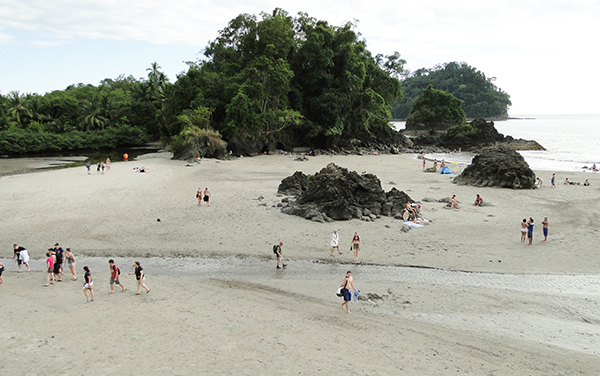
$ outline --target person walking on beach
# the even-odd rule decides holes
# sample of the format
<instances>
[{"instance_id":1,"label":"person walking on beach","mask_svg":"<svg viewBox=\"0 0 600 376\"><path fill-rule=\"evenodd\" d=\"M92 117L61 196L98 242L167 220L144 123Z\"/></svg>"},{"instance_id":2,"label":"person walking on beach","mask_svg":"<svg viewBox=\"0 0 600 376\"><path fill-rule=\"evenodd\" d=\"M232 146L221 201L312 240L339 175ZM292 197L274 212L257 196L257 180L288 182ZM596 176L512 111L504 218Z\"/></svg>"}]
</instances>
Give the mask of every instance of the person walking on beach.
<instances>
[{"instance_id":1,"label":"person walking on beach","mask_svg":"<svg viewBox=\"0 0 600 376\"><path fill-rule=\"evenodd\" d=\"M88 175L91 175L91 164L88 160L86 163L86 167L87 169Z\"/></svg>"},{"instance_id":2,"label":"person walking on beach","mask_svg":"<svg viewBox=\"0 0 600 376\"><path fill-rule=\"evenodd\" d=\"M13 244L14 252L13 256L13 260L17 260L16 261L18 265L19 271L20 274L22 271L22 264L23 264L27 267L27 271L30 271L29 262L29 258L28 251L23 247L16 244Z\"/></svg>"},{"instance_id":3,"label":"person walking on beach","mask_svg":"<svg viewBox=\"0 0 600 376\"><path fill-rule=\"evenodd\" d=\"M362 244L360 237L357 232L355 232L352 239L350 249L354 251L354 261L358 261L358 255L360 247Z\"/></svg>"},{"instance_id":4,"label":"person walking on beach","mask_svg":"<svg viewBox=\"0 0 600 376\"><path fill-rule=\"evenodd\" d=\"M276 268L279 269L281 269L280 265L279 267L280 261L283 268L284 268L288 265L284 263L284 259L282 255L282 247L284 243L285 242L280 241L280 243L274 246L273 249L275 256L276 254L277 260L277 264Z\"/></svg>"},{"instance_id":5,"label":"person walking on beach","mask_svg":"<svg viewBox=\"0 0 600 376\"><path fill-rule=\"evenodd\" d=\"M72 281L76 281L77 280L75 267L77 264L74 255L71 251L70 248L66 248L64 254L66 262L72 274Z\"/></svg>"},{"instance_id":6,"label":"person walking on beach","mask_svg":"<svg viewBox=\"0 0 600 376\"><path fill-rule=\"evenodd\" d=\"M108 171L109 171L111 167L111 162L110 158L107 157L105 164L107 172Z\"/></svg>"},{"instance_id":7,"label":"person walking on beach","mask_svg":"<svg viewBox=\"0 0 600 376\"><path fill-rule=\"evenodd\" d=\"M352 298L352 294L349 288L352 288L355 292L358 291L355 287L353 283L353 279L351 271L347 271L347 272L342 281L341 285L344 298L344 302L341 304L343 310L344 308L349 315L351 312L349 308L349 303Z\"/></svg>"},{"instance_id":8,"label":"person walking on beach","mask_svg":"<svg viewBox=\"0 0 600 376\"><path fill-rule=\"evenodd\" d=\"M86 298L86 299L85 303L94 301L93 282L91 275L90 268L89 270L88 266L84 266L83 269L85 272L84 276L84 280L83 291ZM91 297L91 299L89 299L88 292L89 290Z\"/></svg>"},{"instance_id":9,"label":"person walking on beach","mask_svg":"<svg viewBox=\"0 0 600 376\"><path fill-rule=\"evenodd\" d=\"M111 272L110 281L110 290L111 290L109 294L113 294L114 292L114 286L115 284L119 285L122 289L122 292L126 291L126 289L120 281L119 278L120 274L120 270L114 263L114 261L115 260L111 259L107 262L109 263L109 268Z\"/></svg>"},{"instance_id":10,"label":"person walking on beach","mask_svg":"<svg viewBox=\"0 0 600 376\"><path fill-rule=\"evenodd\" d=\"M123 156L125 162L129 161L128 160L129 155L126 153L124 153Z\"/></svg>"},{"instance_id":11,"label":"person walking on beach","mask_svg":"<svg viewBox=\"0 0 600 376\"><path fill-rule=\"evenodd\" d=\"M424 158L423 160L422 167L424 171L426 167L426 162Z\"/></svg>"},{"instance_id":12,"label":"person walking on beach","mask_svg":"<svg viewBox=\"0 0 600 376\"><path fill-rule=\"evenodd\" d=\"M202 195L201 188L198 188L196 195L197 200L198 202L198 206L201 206L202 199Z\"/></svg>"},{"instance_id":13,"label":"person walking on beach","mask_svg":"<svg viewBox=\"0 0 600 376\"><path fill-rule=\"evenodd\" d=\"M555 188L555 173L553 173L551 179L551 188Z\"/></svg>"},{"instance_id":14,"label":"person walking on beach","mask_svg":"<svg viewBox=\"0 0 600 376\"><path fill-rule=\"evenodd\" d=\"M101 166L101 162L98 162L97 165L97 173L100 173Z\"/></svg>"},{"instance_id":15,"label":"person walking on beach","mask_svg":"<svg viewBox=\"0 0 600 376\"><path fill-rule=\"evenodd\" d=\"M134 273L129 273L127 274L131 275L135 274L137 282L137 291L136 295L140 295L141 293L141 289L142 287L146 290L147 294L151 291L150 290L146 285L145 282L145 278L144 271L139 261L135 261L134 265L132 266L136 269L134 269Z\"/></svg>"},{"instance_id":16,"label":"person walking on beach","mask_svg":"<svg viewBox=\"0 0 600 376\"><path fill-rule=\"evenodd\" d=\"M47 257L46 264L47 280L45 285L42 286L46 287L50 284L54 284L54 259L50 251L48 251L46 255ZM49 281L51 280L52 282Z\"/></svg>"},{"instance_id":17,"label":"person walking on beach","mask_svg":"<svg viewBox=\"0 0 600 376\"><path fill-rule=\"evenodd\" d=\"M209 188L205 188L204 192L203 193L203 199L206 203L208 207L210 206L209 201L210 197L210 193L208 189Z\"/></svg>"},{"instance_id":18,"label":"person walking on beach","mask_svg":"<svg viewBox=\"0 0 600 376\"><path fill-rule=\"evenodd\" d=\"M532 217L530 217L528 222L527 225L527 236L529 241L528 245L532 245L533 239L534 221Z\"/></svg>"},{"instance_id":19,"label":"person walking on beach","mask_svg":"<svg viewBox=\"0 0 600 376\"><path fill-rule=\"evenodd\" d=\"M547 241L548 231L549 224L548 217L544 217L544 219L542 222L544 239L543 242L545 242Z\"/></svg>"},{"instance_id":20,"label":"person walking on beach","mask_svg":"<svg viewBox=\"0 0 600 376\"><path fill-rule=\"evenodd\" d=\"M63 267L64 255L64 250L60 247L59 243L55 243L55 247L54 252L55 256L54 273L56 278L57 276L57 282L62 282Z\"/></svg>"},{"instance_id":21,"label":"person walking on beach","mask_svg":"<svg viewBox=\"0 0 600 376\"><path fill-rule=\"evenodd\" d=\"M329 255L333 256L333 253L336 248L337 250L340 255L344 253L340 251L339 246L339 235L337 231L338 230L334 230L332 234L331 243L332 248L331 250L331 254Z\"/></svg>"},{"instance_id":22,"label":"person walking on beach","mask_svg":"<svg viewBox=\"0 0 600 376\"><path fill-rule=\"evenodd\" d=\"M524 219L523 220L521 223L521 230L520 228L521 234L521 242L523 242L523 244L526 240L528 230L528 226L527 221L528 220Z\"/></svg>"}]
</instances>

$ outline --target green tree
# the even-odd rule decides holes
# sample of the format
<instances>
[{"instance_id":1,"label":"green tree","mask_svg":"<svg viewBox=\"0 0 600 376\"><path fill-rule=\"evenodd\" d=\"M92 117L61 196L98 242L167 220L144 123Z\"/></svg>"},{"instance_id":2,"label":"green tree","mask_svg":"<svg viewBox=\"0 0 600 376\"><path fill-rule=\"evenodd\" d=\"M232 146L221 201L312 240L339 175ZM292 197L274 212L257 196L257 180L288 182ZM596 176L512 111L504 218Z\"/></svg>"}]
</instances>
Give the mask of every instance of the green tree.
<instances>
[{"instance_id":1,"label":"green tree","mask_svg":"<svg viewBox=\"0 0 600 376\"><path fill-rule=\"evenodd\" d=\"M417 99L406 121L406 130L445 130L453 126L465 123L465 113L462 107L462 101L456 98L452 95L441 90L434 89L430 84L423 92L422 96Z\"/></svg>"}]
</instances>

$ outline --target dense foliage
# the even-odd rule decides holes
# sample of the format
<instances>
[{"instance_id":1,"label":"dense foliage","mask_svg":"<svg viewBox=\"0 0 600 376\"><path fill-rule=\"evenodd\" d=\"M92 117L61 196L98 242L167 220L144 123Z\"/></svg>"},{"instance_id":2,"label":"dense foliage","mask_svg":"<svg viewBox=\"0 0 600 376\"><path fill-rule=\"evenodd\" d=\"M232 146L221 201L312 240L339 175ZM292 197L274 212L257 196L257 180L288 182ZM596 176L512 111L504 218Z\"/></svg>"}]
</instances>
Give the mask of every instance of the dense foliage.
<instances>
[{"instance_id":1,"label":"dense foliage","mask_svg":"<svg viewBox=\"0 0 600 376\"><path fill-rule=\"evenodd\" d=\"M506 118L508 109L511 104L510 97L507 93L496 87L494 83L495 77L487 78L484 73L465 63L450 62L428 69L423 68L416 71L402 81L403 89L403 97L394 102L391 110L394 118L407 118L411 110L422 93L424 89L431 85L436 89L442 90L463 101L462 106L468 118Z\"/></svg>"},{"instance_id":2,"label":"dense foliage","mask_svg":"<svg viewBox=\"0 0 600 376\"><path fill-rule=\"evenodd\" d=\"M406 130L427 130L432 129L445 130L455 125L459 125L465 123L465 113L461 106L463 102L452 95L441 90L434 89L432 85L429 85L415 102L413 107L406 121Z\"/></svg>"},{"instance_id":3,"label":"dense foliage","mask_svg":"<svg viewBox=\"0 0 600 376\"><path fill-rule=\"evenodd\" d=\"M235 146L244 149L271 149L274 145L289 146L300 144L316 146L331 146L343 140L375 138L389 130L389 104L401 95L398 73L402 72L404 62L397 53L390 56L372 56L350 22L338 28L303 14L294 19L279 8L271 14L262 13L260 21L256 16L243 14L235 18L204 51L205 59L189 65L189 70L178 78L174 86L173 114L204 107L213 110L209 125ZM238 150L243 153L252 150Z\"/></svg>"},{"instance_id":4,"label":"dense foliage","mask_svg":"<svg viewBox=\"0 0 600 376\"><path fill-rule=\"evenodd\" d=\"M84 149L114 148L121 146L141 145L159 137L163 119L169 117L165 110L165 104L170 96L167 92L171 86L167 81L165 76L154 62L147 79L139 79L121 76L115 80L105 79L98 86L78 84L72 85L61 91L54 91L44 95L10 92L6 95L0 95L0 154L19 154Z\"/></svg>"}]
</instances>

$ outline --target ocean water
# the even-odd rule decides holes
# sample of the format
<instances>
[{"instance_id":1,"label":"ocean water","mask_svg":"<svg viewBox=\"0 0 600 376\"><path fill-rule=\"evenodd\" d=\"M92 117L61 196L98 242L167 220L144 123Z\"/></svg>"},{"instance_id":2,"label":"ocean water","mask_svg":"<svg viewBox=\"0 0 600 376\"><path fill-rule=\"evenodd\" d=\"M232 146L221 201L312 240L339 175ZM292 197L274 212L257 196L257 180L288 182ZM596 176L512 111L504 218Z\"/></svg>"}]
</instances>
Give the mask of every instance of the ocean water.
<instances>
[{"instance_id":1,"label":"ocean water","mask_svg":"<svg viewBox=\"0 0 600 376\"><path fill-rule=\"evenodd\" d=\"M546 151L520 151L531 168L535 170L558 171L582 171L584 167L591 167L595 162L600 169L600 114L598 115L511 115L514 119L494 122L496 128L499 132L513 137L536 141L544 147ZM462 163L470 163L472 155L468 153L455 153L451 154L444 154L428 155L427 157ZM405 122L394 122L395 129L404 129Z\"/></svg>"}]
</instances>

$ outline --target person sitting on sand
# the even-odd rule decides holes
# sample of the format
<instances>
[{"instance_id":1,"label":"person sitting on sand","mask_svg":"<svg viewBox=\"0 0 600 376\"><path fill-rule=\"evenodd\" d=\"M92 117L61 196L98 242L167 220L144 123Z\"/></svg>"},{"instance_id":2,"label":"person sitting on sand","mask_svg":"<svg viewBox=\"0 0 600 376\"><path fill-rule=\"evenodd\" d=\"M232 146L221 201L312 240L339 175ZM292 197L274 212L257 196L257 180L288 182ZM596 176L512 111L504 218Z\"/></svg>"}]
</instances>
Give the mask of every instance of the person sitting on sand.
<instances>
[{"instance_id":1,"label":"person sitting on sand","mask_svg":"<svg viewBox=\"0 0 600 376\"><path fill-rule=\"evenodd\" d=\"M415 219L418 218L419 214L416 208L411 205L410 201L407 201L405 205L405 209L413 214Z\"/></svg>"},{"instance_id":2,"label":"person sitting on sand","mask_svg":"<svg viewBox=\"0 0 600 376\"><path fill-rule=\"evenodd\" d=\"M460 209L460 207L457 200L455 195L453 195L450 200L449 203L451 204L451 208L455 208Z\"/></svg>"},{"instance_id":3,"label":"person sitting on sand","mask_svg":"<svg viewBox=\"0 0 600 376\"><path fill-rule=\"evenodd\" d=\"M586 179L583 184L583 186L590 186L590 184L588 180L589 179Z\"/></svg>"},{"instance_id":4,"label":"person sitting on sand","mask_svg":"<svg viewBox=\"0 0 600 376\"><path fill-rule=\"evenodd\" d=\"M476 198L474 205L477 206L481 206L481 205L483 201L482 197L478 194L477 193Z\"/></svg>"}]
</instances>

